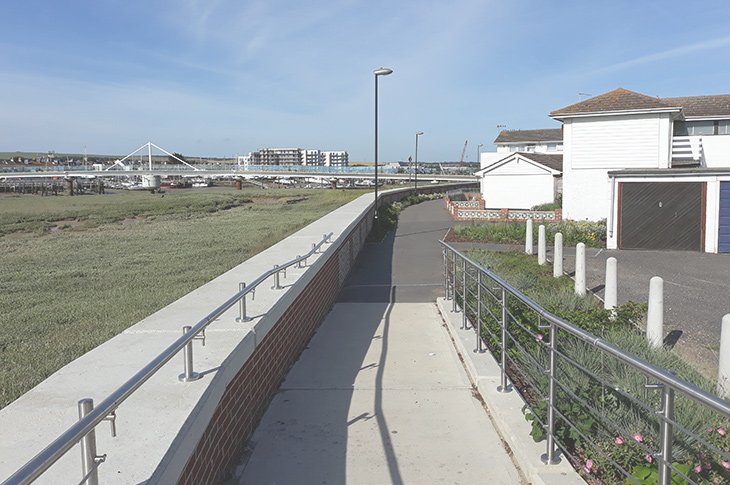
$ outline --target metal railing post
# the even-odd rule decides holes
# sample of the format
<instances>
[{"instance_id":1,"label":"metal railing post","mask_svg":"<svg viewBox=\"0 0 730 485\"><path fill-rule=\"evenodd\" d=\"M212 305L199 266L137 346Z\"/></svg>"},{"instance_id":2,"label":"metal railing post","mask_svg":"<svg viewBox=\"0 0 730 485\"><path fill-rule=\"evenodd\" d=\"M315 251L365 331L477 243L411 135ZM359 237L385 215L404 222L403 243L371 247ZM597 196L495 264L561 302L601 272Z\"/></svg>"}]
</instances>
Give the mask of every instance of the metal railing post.
<instances>
[{"instance_id":1,"label":"metal railing post","mask_svg":"<svg viewBox=\"0 0 730 485\"><path fill-rule=\"evenodd\" d=\"M501 311L502 309L501 328L501 384L498 388L498 392L507 393L512 391L512 387L508 383L506 365L507 367L507 300L508 294L506 289L502 287Z\"/></svg>"},{"instance_id":2,"label":"metal railing post","mask_svg":"<svg viewBox=\"0 0 730 485\"><path fill-rule=\"evenodd\" d=\"M550 354L548 376L549 380L548 393L548 412L546 429L547 435L547 451L541 458L543 463L551 465L560 463L561 459L556 455L555 436L555 407L556 403L555 398L556 362L557 340L557 328L555 324L551 322L550 329L550 340L549 344Z\"/></svg>"},{"instance_id":3,"label":"metal railing post","mask_svg":"<svg viewBox=\"0 0 730 485\"><path fill-rule=\"evenodd\" d=\"M670 485L672 476L671 464L672 460L673 429L675 391L671 386L664 385L662 391L662 409L660 413L662 416L662 420L660 426L661 452L661 458L658 464L658 485ZM674 370L669 372L674 375Z\"/></svg>"},{"instance_id":4,"label":"metal railing post","mask_svg":"<svg viewBox=\"0 0 730 485\"><path fill-rule=\"evenodd\" d=\"M457 285L456 280L457 282L456 268L457 264L456 263L456 254L454 253L452 261L451 285L452 287L452 312L455 313L457 312L457 303L456 303L458 291L457 290Z\"/></svg>"},{"instance_id":5,"label":"metal railing post","mask_svg":"<svg viewBox=\"0 0 730 485\"><path fill-rule=\"evenodd\" d=\"M93 485L98 485L98 476L97 463L104 460L97 456L95 430L92 428L80 441L81 448L82 468L83 476L86 484ZM93 399L87 398L78 401L78 406L79 420L82 419L94 409Z\"/></svg>"},{"instance_id":6,"label":"metal railing post","mask_svg":"<svg viewBox=\"0 0 730 485\"><path fill-rule=\"evenodd\" d=\"M281 289L280 282L280 273L281 272L277 271L274 274L274 279L275 283L272 287L272 289ZM279 265L274 265L274 269L278 269Z\"/></svg>"},{"instance_id":7,"label":"metal railing post","mask_svg":"<svg viewBox=\"0 0 730 485\"><path fill-rule=\"evenodd\" d=\"M481 331L481 312L482 304L481 300L482 278L483 272L477 267L478 272L477 275L477 294L476 301L477 299L476 320L474 325L476 337L476 346L474 352L477 353L484 353L486 349L483 348L483 344L480 333Z\"/></svg>"},{"instance_id":8,"label":"metal railing post","mask_svg":"<svg viewBox=\"0 0 730 485\"><path fill-rule=\"evenodd\" d=\"M253 320L252 318L247 316L246 305L246 295L243 295L239 300L239 317L235 319L238 322L245 322ZM246 282L240 282L239 285L239 293L246 289Z\"/></svg>"},{"instance_id":9,"label":"metal railing post","mask_svg":"<svg viewBox=\"0 0 730 485\"><path fill-rule=\"evenodd\" d=\"M462 329L466 330L468 329L467 308L467 263L465 259L462 259Z\"/></svg>"},{"instance_id":10,"label":"metal railing post","mask_svg":"<svg viewBox=\"0 0 730 485\"><path fill-rule=\"evenodd\" d=\"M448 261L447 250L444 248L442 248L442 252L444 271L444 277L443 281L444 291L444 297L447 301L449 299L448 278L448 268L447 259Z\"/></svg>"},{"instance_id":11,"label":"metal railing post","mask_svg":"<svg viewBox=\"0 0 730 485\"><path fill-rule=\"evenodd\" d=\"M193 371L193 359L192 338L185 346L183 349L184 365L184 373L179 375L179 380L182 382L189 382L194 381L200 379L201 375ZM189 332L192 328L191 326L186 326L182 328L184 334Z\"/></svg>"}]
</instances>

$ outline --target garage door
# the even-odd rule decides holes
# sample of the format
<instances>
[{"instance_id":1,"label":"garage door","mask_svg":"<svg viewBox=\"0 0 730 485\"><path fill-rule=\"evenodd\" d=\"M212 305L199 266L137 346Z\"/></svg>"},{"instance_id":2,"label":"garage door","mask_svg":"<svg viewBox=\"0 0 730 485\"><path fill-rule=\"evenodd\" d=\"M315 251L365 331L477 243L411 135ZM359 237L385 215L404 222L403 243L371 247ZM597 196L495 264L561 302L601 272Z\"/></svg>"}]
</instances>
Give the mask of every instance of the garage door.
<instances>
[{"instance_id":1,"label":"garage door","mask_svg":"<svg viewBox=\"0 0 730 485\"><path fill-rule=\"evenodd\" d=\"M670 183L640 182L634 183L624 182L619 184L620 195L619 222L619 248L624 249L646 249L703 251L704 194L704 183Z\"/></svg>"},{"instance_id":2,"label":"garage door","mask_svg":"<svg viewBox=\"0 0 730 485\"><path fill-rule=\"evenodd\" d=\"M720 253L730 253L730 182L721 182L720 187L720 199L719 222L719 236L718 240Z\"/></svg>"}]
</instances>

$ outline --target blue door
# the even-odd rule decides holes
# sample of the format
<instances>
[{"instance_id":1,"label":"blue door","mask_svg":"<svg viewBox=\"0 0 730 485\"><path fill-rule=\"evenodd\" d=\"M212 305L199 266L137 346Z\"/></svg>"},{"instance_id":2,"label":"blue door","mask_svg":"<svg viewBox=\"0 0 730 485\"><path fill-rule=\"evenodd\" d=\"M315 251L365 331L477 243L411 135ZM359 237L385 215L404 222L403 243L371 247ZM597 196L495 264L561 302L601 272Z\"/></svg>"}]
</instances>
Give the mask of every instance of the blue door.
<instances>
[{"instance_id":1,"label":"blue door","mask_svg":"<svg viewBox=\"0 0 730 485\"><path fill-rule=\"evenodd\" d=\"M730 182L720 182L720 198L719 221L719 237L718 241L719 245L718 251L721 253L730 253Z\"/></svg>"}]
</instances>

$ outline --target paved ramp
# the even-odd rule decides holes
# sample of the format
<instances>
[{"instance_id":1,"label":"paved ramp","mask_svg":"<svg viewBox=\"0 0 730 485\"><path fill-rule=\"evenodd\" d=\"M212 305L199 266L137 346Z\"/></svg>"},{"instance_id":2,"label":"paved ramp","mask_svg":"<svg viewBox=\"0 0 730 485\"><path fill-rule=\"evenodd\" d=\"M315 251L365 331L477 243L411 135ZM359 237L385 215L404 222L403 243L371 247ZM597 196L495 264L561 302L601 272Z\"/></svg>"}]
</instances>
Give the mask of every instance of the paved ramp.
<instances>
[{"instance_id":1,"label":"paved ramp","mask_svg":"<svg viewBox=\"0 0 730 485\"><path fill-rule=\"evenodd\" d=\"M452 223L439 200L408 208L402 215L397 230L382 243L367 246L333 309L281 387L251 440L250 449L233 482L244 484L415 484L434 483L467 484L515 484L524 483L480 401L474 397L471 384L433 300L442 293L441 252L438 242Z\"/></svg>"}]
</instances>

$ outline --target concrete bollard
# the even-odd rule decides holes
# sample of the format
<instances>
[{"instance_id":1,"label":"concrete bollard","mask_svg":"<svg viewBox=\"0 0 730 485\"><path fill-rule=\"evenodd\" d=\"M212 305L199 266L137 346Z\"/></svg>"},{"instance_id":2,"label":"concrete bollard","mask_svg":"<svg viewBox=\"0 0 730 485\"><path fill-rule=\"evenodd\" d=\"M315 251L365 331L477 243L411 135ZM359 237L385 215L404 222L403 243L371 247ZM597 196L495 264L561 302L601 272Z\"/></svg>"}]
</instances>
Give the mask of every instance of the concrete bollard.
<instances>
[{"instance_id":1,"label":"concrete bollard","mask_svg":"<svg viewBox=\"0 0 730 485\"><path fill-rule=\"evenodd\" d=\"M553 276L556 278L563 276L563 234L559 232L555 234L554 243L554 261Z\"/></svg>"},{"instance_id":2,"label":"concrete bollard","mask_svg":"<svg viewBox=\"0 0 730 485\"><path fill-rule=\"evenodd\" d=\"M722 319L720 345L719 356L718 379L718 394L725 399L730 398L730 314L725 314Z\"/></svg>"},{"instance_id":3,"label":"concrete bollard","mask_svg":"<svg viewBox=\"0 0 730 485\"><path fill-rule=\"evenodd\" d=\"M545 226L541 224L538 228L538 265L543 265L547 262L546 255L546 237Z\"/></svg>"},{"instance_id":4,"label":"concrete bollard","mask_svg":"<svg viewBox=\"0 0 730 485\"><path fill-rule=\"evenodd\" d=\"M617 305L617 261L615 257L609 257L606 261L605 291L604 308L612 311Z\"/></svg>"},{"instance_id":5,"label":"concrete bollard","mask_svg":"<svg viewBox=\"0 0 730 485\"><path fill-rule=\"evenodd\" d=\"M647 321L647 340L650 347L655 348L660 348L663 343L663 321L664 311L663 288L663 279L657 276L653 276L650 281Z\"/></svg>"},{"instance_id":6,"label":"concrete bollard","mask_svg":"<svg viewBox=\"0 0 730 485\"><path fill-rule=\"evenodd\" d=\"M533 223L532 219L528 219L526 223L525 249L525 253L531 255L533 254Z\"/></svg>"},{"instance_id":7,"label":"concrete bollard","mask_svg":"<svg viewBox=\"0 0 730 485\"><path fill-rule=\"evenodd\" d=\"M578 243L576 247L575 277L575 294L582 296L586 294L586 278L585 255L585 243Z\"/></svg>"}]
</instances>

